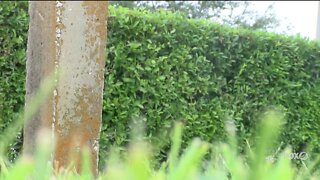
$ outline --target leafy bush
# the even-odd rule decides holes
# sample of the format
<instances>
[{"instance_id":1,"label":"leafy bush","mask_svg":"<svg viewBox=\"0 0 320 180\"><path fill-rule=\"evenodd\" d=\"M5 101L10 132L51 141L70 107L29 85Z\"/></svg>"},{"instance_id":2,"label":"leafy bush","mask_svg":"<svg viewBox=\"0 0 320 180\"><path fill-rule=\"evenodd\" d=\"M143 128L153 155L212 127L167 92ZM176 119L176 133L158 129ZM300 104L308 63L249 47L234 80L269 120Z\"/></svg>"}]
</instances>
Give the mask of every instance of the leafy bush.
<instances>
[{"instance_id":1,"label":"leafy bush","mask_svg":"<svg viewBox=\"0 0 320 180\"><path fill-rule=\"evenodd\" d=\"M223 129L225 120L234 120L238 130L240 152L244 148L246 139L252 144L251 138L255 132L256 119L259 113L274 107L280 107L285 112L286 122L284 131L279 138L284 145L292 145L294 151L302 151L308 143L311 147L310 151L320 152L320 140L320 115L318 99L320 95L319 84L320 49L315 41L311 41L298 37L290 37L258 31L251 31L243 29L234 29L204 20L190 20L169 12L163 11L153 13L143 10L132 10L109 7L108 38L104 97L103 104L103 125L100 144L101 159L107 156L106 152L112 145L123 146L128 143L131 127L130 123L136 119L143 119L145 123L146 139L161 145L157 148L158 158L164 159L170 144L167 140L168 132L174 121L183 121L185 125L185 132L182 141L184 147L194 136L209 142L223 140L227 137ZM0 7L0 50L1 54L0 61L1 76L0 81L0 130L4 129L16 119L18 110L24 106L25 56L28 21L26 13L27 2L1 2ZM17 136L17 142L11 146L18 151L21 147L21 137ZM10 155L15 157L15 152Z\"/></svg>"},{"instance_id":2,"label":"leafy bush","mask_svg":"<svg viewBox=\"0 0 320 180\"><path fill-rule=\"evenodd\" d=\"M187 20L175 14L163 11L153 14L143 10L133 11L121 8L117 9L110 8L108 44L107 53L105 90L103 115L104 119L102 137L107 139L101 142L101 149L107 149L112 144L122 145L128 138L128 121L137 117L145 118L146 124L147 136L160 138L162 131L171 126L173 120L184 121L186 125L186 132L183 139L183 143L187 142L193 137L200 137L206 141L221 140L225 139L225 134L223 130L225 120L232 119L236 120L236 125L240 130L238 134L241 140L240 147L244 147L245 139L250 139L255 132L254 128L256 124L257 114L271 108L279 107L286 112L287 124L281 139L284 146L291 144L295 151L301 151L308 142L314 147L314 151L319 152L319 102L319 65L320 49L316 42L306 40L300 37L289 37L258 31L250 31L243 29L234 29L205 21Z\"/></svg>"},{"instance_id":3,"label":"leafy bush","mask_svg":"<svg viewBox=\"0 0 320 180\"><path fill-rule=\"evenodd\" d=\"M0 130L1 132L17 119L19 110L23 108L24 104L25 84L25 66L26 58L25 54L27 41L26 38L28 29L27 2L1 2L0 5ZM9 155L12 159L16 157L21 148L22 142L21 133L17 133L17 141L11 144L12 151Z\"/></svg>"}]
</instances>

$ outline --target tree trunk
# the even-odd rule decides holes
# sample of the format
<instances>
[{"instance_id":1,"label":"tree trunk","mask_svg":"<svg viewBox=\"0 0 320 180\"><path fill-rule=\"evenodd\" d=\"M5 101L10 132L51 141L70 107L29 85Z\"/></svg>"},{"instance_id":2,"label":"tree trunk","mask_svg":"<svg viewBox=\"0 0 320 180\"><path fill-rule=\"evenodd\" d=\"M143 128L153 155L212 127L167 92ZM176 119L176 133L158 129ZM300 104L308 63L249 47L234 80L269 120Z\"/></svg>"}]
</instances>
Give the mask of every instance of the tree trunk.
<instances>
[{"instance_id":1,"label":"tree trunk","mask_svg":"<svg viewBox=\"0 0 320 180\"><path fill-rule=\"evenodd\" d=\"M41 106L38 112L32 119L25 123L24 134L24 153L28 155L33 155L35 151L37 137L40 130L45 129L52 131L52 140L54 142L53 161L56 168L65 167L70 163L71 158L75 158L77 171L80 167L80 150L87 146L90 149L94 174L97 170L100 128L101 126L102 102L104 82L104 71L106 36L107 3L102 1L96 2L85 2L81 1L75 2L69 1L65 2L55 1L42 2L36 1L30 1L29 6L30 21L28 38L27 59L26 100L26 105L37 91L43 80L49 75L60 69L64 75L59 77L57 85L45 104Z\"/></svg>"}]
</instances>

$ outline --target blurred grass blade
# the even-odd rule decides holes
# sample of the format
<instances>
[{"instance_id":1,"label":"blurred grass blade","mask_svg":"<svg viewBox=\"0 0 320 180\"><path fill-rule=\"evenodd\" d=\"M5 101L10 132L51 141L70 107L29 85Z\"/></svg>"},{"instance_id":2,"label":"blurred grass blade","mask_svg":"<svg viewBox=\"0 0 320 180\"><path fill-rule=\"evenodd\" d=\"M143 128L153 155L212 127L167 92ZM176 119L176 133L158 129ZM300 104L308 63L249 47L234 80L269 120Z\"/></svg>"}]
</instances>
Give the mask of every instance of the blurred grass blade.
<instances>
[{"instance_id":1,"label":"blurred grass blade","mask_svg":"<svg viewBox=\"0 0 320 180\"><path fill-rule=\"evenodd\" d=\"M223 144L222 146L221 144L221 148L224 160L225 160L225 165L229 171L231 175L232 179L242 180L246 180L247 178L247 170L249 170L245 167L243 162L236 150L231 146L227 144Z\"/></svg>"},{"instance_id":2,"label":"blurred grass blade","mask_svg":"<svg viewBox=\"0 0 320 180\"><path fill-rule=\"evenodd\" d=\"M183 126L182 128L182 123L179 122L175 124L171 140L172 141L172 145L170 151L168 159L169 167L169 172L173 172L178 160L179 153L181 144L182 132Z\"/></svg>"},{"instance_id":3,"label":"blurred grass blade","mask_svg":"<svg viewBox=\"0 0 320 180\"><path fill-rule=\"evenodd\" d=\"M270 168L270 172L273 172L266 175L268 175L268 179L274 179L289 180L293 179L294 175L293 170L291 167L291 162L287 155L291 153L291 151L287 150L285 152L281 153L279 159L275 165Z\"/></svg>"},{"instance_id":4,"label":"blurred grass blade","mask_svg":"<svg viewBox=\"0 0 320 180\"><path fill-rule=\"evenodd\" d=\"M150 179L152 169L150 165L151 159L149 149L147 143L141 142L137 142L131 146L129 150L129 153L127 161L128 175L127 173L128 179L139 180L146 180Z\"/></svg>"},{"instance_id":5,"label":"blurred grass blade","mask_svg":"<svg viewBox=\"0 0 320 180\"><path fill-rule=\"evenodd\" d=\"M26 157L23 157L19 159L12 168L10 168L8 173L5 177L4 179L9 180L24 180L30 178L31 178L31 174L33 171L35 166L33 161L30 159Z\"/></svg>"},{"instance_id":6,"label":"blurred grass blade","mask_svg":"<svg viewBox=\"0 0 320 180\"><path fill-rule=\"evenodd\" d=\"M48 131L44 130L42 131L41 131L39 136L38 137L37 142L38 146L37 147L37 151L35 159L35 168L33 172L33 179L50 179L50 178L52 174L52 162L50 161L52 150L53 152L53 145L51 139L51 133Z\"/></svg>"},{"instance_id":7,"label":"blurred grass blade","mask_svg":"<svg viewBox=\"0 0 320 180\"><path fill-rule=\"evenodd\" d=\"M5 129L5 130L2 134L1 132L0 141L0 154L3 154L5 149L15 137L16 133L22 128L24 123L28 121L38 110L42 103L46 102L45 101L49 96L52 92L56 84L55 81L56 77L57 79L57 74L53 74L44 80L40 87L38 91L35 95L30 102L30 103L26 104L25 108L24 113L19 113L19 117L18 118L12 125Z\"/></svg>"},{"instance_id":8,"label":"blurred grass blade","mask_svg":"<svg viewBox=\"0 0 320 180\"><path fill-rule=\"evenodd\" d=\"M175 170L169 173L169 179L175 180L180 179L191 179L194 174L199 167L199 163L203 157L207 152L209 148L209 144L200 141L199 139L195 139L192 143L189 148L187 148L185 153L184 154L181 158Z\"/></svg>"},{"instance_id":9,"label":"blurred grass blade","mask_svg":"<svg viewBox=\"0 0 320 180\"><path fill-rule=\"evenodd\" d=\"M81 166L81 180L89 180L94 179L94 177L92 173L92 168L91 159L90 150L86 147L85 147L82 152L81 155L82 153Z\"/></svg>"},{"instance_id":10,"label":"blurred grass blade","mask_svg":"<svg viewBox=\"0 0 320 180\"><path fill-rule=\"evenodd\" d=\"M256 149L251 157L251 162L250 166L251 168L250 179L254 180L259 179L266 177L269 167L270 169L270 164L267 163L266 159L268 151L272 149L273 145L276 141L280 133L280 129L282 124L283 124L283 114L277 111L271 110L273 111L268 111L263 114L260 124L258 124L258 129L257 129L259 133L257 137L256 143L257 145Z\"/></svg>"},{"instance_id":11,"label":"blurred grass blade","mask_svg":"<svg viewBox=\"0 0 320 180\"><path fill-rule=\"evenodd\" d=\"M2 178L3 175L7 175L8 173L8 169L6 164L2 156L0 154L0 174L1 174L0 178Z\"/></svg>"}]
</instances>

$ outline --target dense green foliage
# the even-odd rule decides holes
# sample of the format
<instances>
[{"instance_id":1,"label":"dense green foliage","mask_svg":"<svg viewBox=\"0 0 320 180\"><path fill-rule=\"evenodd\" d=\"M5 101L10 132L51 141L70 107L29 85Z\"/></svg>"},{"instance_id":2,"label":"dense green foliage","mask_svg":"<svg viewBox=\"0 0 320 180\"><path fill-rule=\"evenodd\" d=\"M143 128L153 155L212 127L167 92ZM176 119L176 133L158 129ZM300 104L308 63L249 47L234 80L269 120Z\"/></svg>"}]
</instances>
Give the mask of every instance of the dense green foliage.
<instances>
[{"instance_id":1,"label":"dense green foliage","mask_svg":"<svg viewBox=\"0 0 320 180\"><path fill-rule=\"evenodd\" d=\"M319 150L319 105L318 101L320 93L318 89L319 81L318 74L320 62L320 49L315 42L311 42L298 37L286 37L274 34L256 31L250 31L239 29L233 29L204 21L187 20L171 13L163 12L152 14L145 11L141 12L122 9L111 9L109 20L108 52L104 104L104 129L102 137L109 137L108 141L120 144L126 140L129 129L127 125L131 119L139 116L145 119L148 136L153 136L169 127L174 120L183 120L186 124L186 133L183 140L187 141L196 136L208 141L223 139L225 134L222 130L225 119L235 119L241 139L249 139L254 132L256 114L269 108L279 107L286 112L287 124L281 139L285 145L292 144L297 151L309 142ZM101 148L108 148L107 144Z\"/></svg>"},{"instance_id":2,"label":"dense green foliage","mask_svg":"<svg viewBox=\"0 0 320 180\"><path fill-rule=\"evenodd\" d=\"M225 139L224 122L231 119L235 120L240 140L240 148L245 146L245 139L252 143L250 139L254 133L258 113L267 109L279 107L285 112L287 121L284 130L280 138L284 145L292 145L295 151L301 150L309 142L314 152L320 152L320 123L319 98L320 94L319 83L320 49L316 42L306 40L299 37L289 37L257 31L252 31L231 28L203 20L186 19L178 15L163 11L154 13L110 7L108 25L108 38L104 97L103 106L103 125L100 146L101 157L105 157L107 151L112 145L119 146L126 145L129 139L130 123L137 119L141 119L145 122L146 136L154 142L162 145L160 158L166 154L168 145L167 132L175 121L183 121L185 125L185 133L182 141L184 145L194 137L199 137L206 141L221 140ZM0 7L0 67L1 71L0 84L0 130L5 129L17 116L18 110L24 106L25 59L26 42L28 23L26 13L26 2L1 2ZM12 147L18 150L21 148L20 137Z\"/></svg>"},{"instance_id":3,"label":"dense green foliage","mask_svg":"<svg viewBox=\"0 0 320 180\"><path fill-rule=\"evenodd\" d=\"M1 2L0 5L0 131L2 132L10 124L17 119L19 111L23 108L24 104L25 84L25 78L26 46L27 42L26 41L28 26L27 2ZM9 157L16 158L16 151L20 151L21 147L21 132L17 136L17 141L11 145L12 150Z\"/></svg>"}]
</instances>

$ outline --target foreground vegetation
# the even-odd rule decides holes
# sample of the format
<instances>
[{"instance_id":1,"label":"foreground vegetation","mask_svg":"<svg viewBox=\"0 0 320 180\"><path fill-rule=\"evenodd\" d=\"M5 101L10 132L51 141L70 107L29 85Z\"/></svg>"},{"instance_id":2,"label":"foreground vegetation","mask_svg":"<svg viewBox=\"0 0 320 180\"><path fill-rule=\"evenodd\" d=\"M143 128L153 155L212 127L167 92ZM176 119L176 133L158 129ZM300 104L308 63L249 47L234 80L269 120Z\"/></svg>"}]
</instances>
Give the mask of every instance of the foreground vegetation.
<instances>
[{"instance_id":1,"label":"foreground vegetation","mask_svg":"<svg viewBox=\"0 0 320 180\"><path fill-rule=\"evenodd\" d=\"M106 168L98 174L97 179L112 179L116 180L121 179L135 180L162 179L182 180L189 179L217 179L254 180L260 179L267 180L282 179L280 180L305 179L320 179L319 159L306 160L303 167L298 168L292 164L293 160L290 155L290 148L280 152L275 152L274 145L283 124L283 118L281 113L276 111L269 111L264 113L260 120L259 128L259 134L257 134L257 145L254 149L248 146L246 154L237 153L237 148L236 128L231 120L226 126L226 131L228 134L228 141L225 143L219 143L211 144L195 138L186 149L181 149L181 137L183 133L183 123L176 123L171 138L171 148L167 160L161 163L160 167L154 166L156 160L152 155L152 147L147 143L142 140L142 134L135 134L127 150L121 153L116 149L111 150L107 162ZM23 179L93 179L94 175L91 172L89 159L87 151L83 151L82 167L79 173L71 167L57 171L53 171L50 159L50 134L43 133L38 142L38 152L36 157L32 158L23 156L19 158L15 164L6 164L3 155L0 160L0 178L16 180ZM275 157L274 162L267 158L270 153Z\"/></svg>"}]
</instances>

